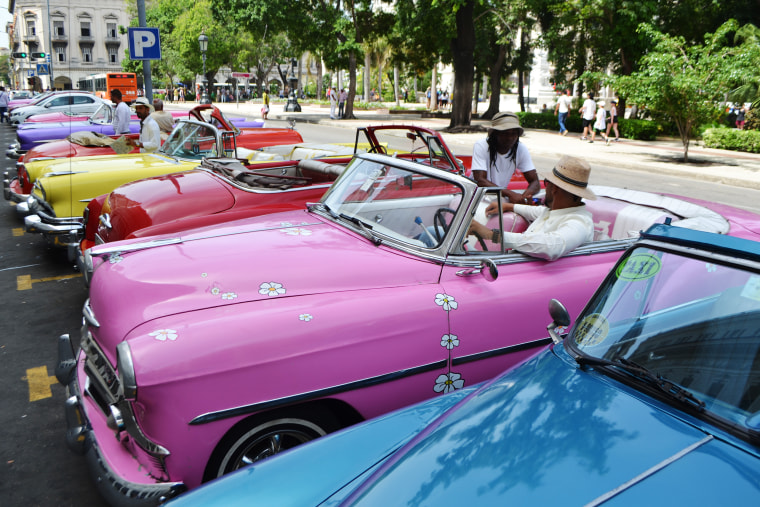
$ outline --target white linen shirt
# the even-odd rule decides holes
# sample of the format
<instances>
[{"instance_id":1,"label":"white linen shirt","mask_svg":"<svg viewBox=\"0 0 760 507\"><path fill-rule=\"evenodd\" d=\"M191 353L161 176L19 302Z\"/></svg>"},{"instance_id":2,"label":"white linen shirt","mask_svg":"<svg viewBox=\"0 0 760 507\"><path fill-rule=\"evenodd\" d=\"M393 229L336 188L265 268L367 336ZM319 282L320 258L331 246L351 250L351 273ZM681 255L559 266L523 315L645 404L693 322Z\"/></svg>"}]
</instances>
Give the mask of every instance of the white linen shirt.
<instances>
[{"instance_id":1,"label":"white linen shirt","mask_svg":"<svg viewBox=\"0 0 760 507\"><path fill-rule=\"evenodd\" d=\"M586 99L582 106L583 111L582 112L582 118L589 121L594 120L596 112L597 107L597 103L592 99Z\"/></svg>"},{"instance_id":2,"label":"white linen shirt","mask_svg":"<svg viewBox=\"0 0 760 507\"><path fill-rule=\"evenodd\" d=\"M517 151L515 159L516 163L512 162L511 158L506 155L497 154L493 165L490 164L487 139L480 139L474 143L471 165L471 171L477 171L475 170L485 171L487 179L499 187L507 187L513 176L515 169L523 173L530 171L535 171L535 167L532 161L528 148L522 143L518 145Z\"/></svg>"},{"instance_id":3,"label":"white linen shirt","mask_svg":"<svg viewBox=\"0 0 760 507\"><path fill-rule=\"evenodd\" d=\"M115 107L113 125L115 134L121 134L130 133L131 110L127 104L122 101Z\"/></svg>"},{"instance_id":4,"label":"white linen shirt","mask_svg":"<svg viewBox=\"0 0 760 507\"><path fill-rule=\"evenodd\" d=\"M555 210L542 206L534 206L515 204L513 210L531 222L530 226L522 233L503 232L502 239L504 247L513 249L528 255L551 261L559 258L583 244L593 240L594 232L594 227L592 215L585 207L585 205Z\"/></svg>"},{"instance_id":5,"label":"white linen shirt","mask_svg":"<svg viewBox=\"0 0 760 507\"><path fill-rule=\"evenodd\" d=\"M151 117L149 116L142 122L139 140L142 145L140 149L140 153L151 153L157 151L161 144L160 129L156 121Z\"/></svg>"},{"instance_id":6,"label":"white linen shirt","mask_svg":"<svg viewBox=\"0 0 760 507\"><path fill-rule=\"evenodd\" d=\"M567 95L561 95L558 100L558 113L568 113L572 103L572 97Z\"/></svg>"}]
</instances>

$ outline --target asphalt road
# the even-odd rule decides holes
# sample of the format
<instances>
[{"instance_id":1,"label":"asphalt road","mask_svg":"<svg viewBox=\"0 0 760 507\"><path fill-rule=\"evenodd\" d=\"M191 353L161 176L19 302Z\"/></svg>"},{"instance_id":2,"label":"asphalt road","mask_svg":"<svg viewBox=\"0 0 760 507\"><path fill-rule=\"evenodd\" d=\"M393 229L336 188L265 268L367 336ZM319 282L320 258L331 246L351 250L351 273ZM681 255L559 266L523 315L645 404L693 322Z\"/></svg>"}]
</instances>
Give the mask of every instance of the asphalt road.
<instances>
[{"instance_id":1,"label":"asphalt road","mask_svg":"<svg viewBox=\"0 0 760 507\"><path fill-rule=\"evenodd\" d=\"M53 376L57 358L56 339L65 332L78 336L86 293L81 277L67 260L65 252L49 248L41 237L24 233L22 221L16 217L14 208L5 203L6 211L0 214L0 283L2 287L2 322L0 330L0 382L3 392L3 408L0 412L2 466L0 470L0 505L9 507L22 506L105 506L88 477L84 459L71 453L65 444L64 391ZM656 176L606 167L595 167L594 182L660 192L670 192L733 205L760 212L760 191L666 176ZM354 133L352 129L303 124L298 127L308 142L353 141ZM0 127L0 147L4 147L15 139L15 130L3 123ZM2 168L15 172L14 161L3 157ZM535 158L538 167L555 163L550 159ZM470 146L454 146L455 153L466 154Z\"/></svg>"}]
</instances>

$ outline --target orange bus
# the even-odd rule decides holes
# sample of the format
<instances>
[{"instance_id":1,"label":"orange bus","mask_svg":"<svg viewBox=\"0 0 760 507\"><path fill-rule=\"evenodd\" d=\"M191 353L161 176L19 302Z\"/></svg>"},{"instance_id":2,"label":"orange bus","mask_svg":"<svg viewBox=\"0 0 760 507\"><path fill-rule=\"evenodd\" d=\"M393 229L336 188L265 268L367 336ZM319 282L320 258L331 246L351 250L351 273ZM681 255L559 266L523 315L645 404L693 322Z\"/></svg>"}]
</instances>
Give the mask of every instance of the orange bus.
<instances>
[{"instance_id":1,"label":"orange bus","mask_svg":"<svg viewBox=\"0 0 760 507\"><path fill-rule=\"evenodd\" d=\"M79 79L79 90L89 91L102 98L106 99L110 99L110 91L114 89L118 89L122 92L123 100L129 104L137 98L137 79L135 73L106 73L90 75Z\"/></svg>"}]
</instances>

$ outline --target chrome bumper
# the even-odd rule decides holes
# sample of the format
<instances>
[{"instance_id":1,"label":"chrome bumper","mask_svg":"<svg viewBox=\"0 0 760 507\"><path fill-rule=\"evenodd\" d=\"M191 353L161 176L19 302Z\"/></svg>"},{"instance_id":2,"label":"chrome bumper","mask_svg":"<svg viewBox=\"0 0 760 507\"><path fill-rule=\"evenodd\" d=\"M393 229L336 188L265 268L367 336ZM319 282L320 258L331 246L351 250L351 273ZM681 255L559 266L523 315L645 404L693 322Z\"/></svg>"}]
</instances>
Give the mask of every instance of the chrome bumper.
<instances>
[{"instance_id":1,"label":"chrome bumper","mask_svg":"<svg viewBox=\"0 0 760 507\"><path fill-rule=\"evenodd\" d=\"M76 376L77 359L69 335L65 334L58 338L58 363L55 371L57 380L66 388L65 410L67 426L66 439L69 448L77 454L85 457L88 469L97 489L110 505L127 507L146 506L156 506L178 495L187 489L182 482L173 482L150 484L139 484L124 480L111 469L99 446L91 426L82 407L82 395Z\"/></svg>"},{"instance_id":2,"label":"chrome bumper","mask_svg":"<svg viewBox=\"0 0 760 507\"><path fill-rule=\"evenodd\" d=\"M9 145L5 153L7 157L16 160L20 158L25 154L26 150L21 150L19 143L14 143Z\"/></svg>"},{"instance_id":3,"label":"chrome bumper","mask_svg":"<svg viewBox=\"0 0 760 507\"><path fill-rule=\"evenodd\" d=\"M78 245L83 228L82 219L73 217L69 218L56 218L50 217L39 211L35 214L30 214L28 204L26 202L17 204L17 212L20 214L26 211L27 215L24 215L25 231L32 233L41 233L55 246L63 247L67 248L71 245Z\"/></svg>"}]
</instances>

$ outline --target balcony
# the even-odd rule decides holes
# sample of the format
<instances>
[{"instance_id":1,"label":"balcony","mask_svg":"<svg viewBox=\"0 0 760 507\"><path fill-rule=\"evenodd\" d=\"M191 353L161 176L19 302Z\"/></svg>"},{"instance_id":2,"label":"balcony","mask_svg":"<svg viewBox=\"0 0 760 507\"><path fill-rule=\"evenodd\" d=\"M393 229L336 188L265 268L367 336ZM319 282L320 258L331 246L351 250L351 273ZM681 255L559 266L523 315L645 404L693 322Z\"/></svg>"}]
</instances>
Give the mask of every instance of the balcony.
<instances>
[{"instance_id":1,"label":"balcony","mask_svg":"<svg viewBox=\"0 0 760 507\"><path fill-rule=\"evenodd\" d=\"M29 44L39 44L39 37L36 35L25 35L22 37L22 41L28 45Z\"/></svg>"},{"instance_id":2,"label":"balcony","mask_svg":"<svg viewBox=\"0 0 760 507\"><path fill-rule=\"evenodd\" d=\"M68 42L68 36L64 33L60 33L54 32L50 40L54 43L62 43L67 44Z\"/></svg>"},{"instance_id":3,"label":"balcony","mask_svg":"<svg viewBox=\"0 0 760 507\"><path fill-rule=\"evenodd\" d=\"M95 40L94 36L90 35L80 35L77 41L81 44L79 45L86 44L94 44Z\"/></svg>"},{"instance_id":4,"label":"balcony","mask_svg":"<svg viewBox=\"0 0 760 507\"><path fill-rule=\"evenodd\" d=\"M118 47L121 43L121 39L116 35L107 35L104 40L105 45L108 46L114 46Z\"/></svg>"}]
</instances>

